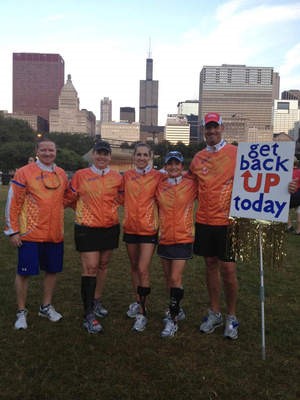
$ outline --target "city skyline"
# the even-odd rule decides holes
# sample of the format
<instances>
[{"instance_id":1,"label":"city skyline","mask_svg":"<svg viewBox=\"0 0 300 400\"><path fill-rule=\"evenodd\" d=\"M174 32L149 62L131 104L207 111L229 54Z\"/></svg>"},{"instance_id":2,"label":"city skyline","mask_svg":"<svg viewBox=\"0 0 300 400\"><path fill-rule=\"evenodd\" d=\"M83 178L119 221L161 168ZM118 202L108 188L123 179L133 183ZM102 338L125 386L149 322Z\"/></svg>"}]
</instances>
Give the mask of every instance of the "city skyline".
<instances>
[{"instance_id":1,"label":"city skyline","mask_svg":"<svg viewBox=\"0 0 300 400\"><path fill-rule=\"evenodd\" d=\"M300 41L298 31L300 16L300 1L275 1L241 0L223 1L213 0L208 4L201 0L190 0L187 4L176 0L162 2L155 0L145 3L132 0L126 3L116 0L108 4L91 0L75 2L68 0L61 2L54 0L41 3L37 0L15 1L1 5L2 22L0 27L1 43L0 109L12 111L12 53L18 52L55 53L61 55L65 62L65 80L70 73L80 100L80 107L92 111L100 120L100 102L105 96L112 100L113 119L118 121L120 107L132 107L139 110L139 82L145 77L145 61L149 53L149 38L151 38L151 54L154 64L153 76L159 81L159 95L158 100L159 124L165 125L168 113L176 113L177 104L182 101L198 99L199 77L203 65L241 64L252 66L273 67L280 75L280 91L300 88Z\"/></svg>"}]
</instances>

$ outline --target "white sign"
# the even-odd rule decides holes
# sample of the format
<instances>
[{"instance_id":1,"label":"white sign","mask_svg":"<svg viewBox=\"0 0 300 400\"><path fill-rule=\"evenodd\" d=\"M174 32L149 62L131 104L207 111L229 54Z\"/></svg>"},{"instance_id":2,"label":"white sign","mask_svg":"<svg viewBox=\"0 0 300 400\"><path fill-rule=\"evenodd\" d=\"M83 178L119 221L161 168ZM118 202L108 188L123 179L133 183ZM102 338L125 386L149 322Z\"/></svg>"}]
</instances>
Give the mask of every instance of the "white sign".
<instances>
[{"instance_id":1,"label":"white sign","mask_svg":"<svg viewBox=\"0 0 300 400\"><path fill-rule=\"evenodd\" d=\"M295 142L246 143L244 142L238 145L237 159L231 203L230 215L234 217L239 217L280 222L288 222L290 194L288 192L288 185L292 178L292 174L294 158Z\"/></svg>"}]
</instances>

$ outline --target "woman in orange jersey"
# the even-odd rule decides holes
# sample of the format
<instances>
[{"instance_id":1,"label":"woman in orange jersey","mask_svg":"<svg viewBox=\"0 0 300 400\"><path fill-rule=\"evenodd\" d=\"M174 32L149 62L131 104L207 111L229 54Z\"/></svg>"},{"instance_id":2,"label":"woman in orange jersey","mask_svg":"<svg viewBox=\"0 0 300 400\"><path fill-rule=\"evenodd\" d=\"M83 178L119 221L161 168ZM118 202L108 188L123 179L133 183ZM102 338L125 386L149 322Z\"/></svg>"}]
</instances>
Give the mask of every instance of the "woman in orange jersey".
<instances>
[{"instance_id":1,"label":"woman in orange jersey","mask_svg":"<svg viewBox=\"0 0 300 400\"><path fill-rule=\"evenodd\" d=\"M103 329L96 317L105 317L108 313L101 301L108 265L113 249L118 247L120 228L118 217L119 198L122 182L121 174L111 170L109 166L111 159L111 148L108 142L98 141L94 146L92 154L92 163L91 167L79 170L72 177L70 188L70 202L76 200L75 214L75 242L76 248L80 253L82 268L81 293L84 309L84 328L90 333L100 333Z\"/></svg>"},{"instance_id":2,"label":"woman in orange jersey","mask_svg":"<svg viewBox=\"0 0 300 400\"><path fill-rule=\"evenodd\" d=\"M144 330L147 324L146 309L146 299L150 292L150 285L149 268L157 240L158 226L158 221L157 208L155 198L155 193L158 183L161 178L162 174L152 168L151 164L152 152L150 146L144 143L138 143L135 148L133 157L135 168L126 172L123 177L124 191L124 219L123 223L124 237L131 266L131 275L133 288L136 295L136 301L131 304L127 312L127 317L136 318L132 330L139 332Z\"/></svg>"},{"instance_id":3,"label":"woman in orange jersey","mask_svg":"<svg viewBox=\"0 0 300 400\"><path fill-rule=\"evenodd\" d=\"M165 169L167 174L157 187L156 196L159 209L159 242L157 253L161 258L162 263L167 286L170 292L170 297L169 310L164 320L165 326L161 333L161 337L170 337L174 336L178 329L177 321L185 317L183 311L180 307L180 302L183 297L184 291L182 283L182 277L186 264L186 260L192 258L193 245L194 239L194 229L193 218L194 204L197 194L197 188L195 180L183 175L183 165L184 159L181 153L177 151L171 151L166 155L165 162Z\"/></svg>"}]
</instances>

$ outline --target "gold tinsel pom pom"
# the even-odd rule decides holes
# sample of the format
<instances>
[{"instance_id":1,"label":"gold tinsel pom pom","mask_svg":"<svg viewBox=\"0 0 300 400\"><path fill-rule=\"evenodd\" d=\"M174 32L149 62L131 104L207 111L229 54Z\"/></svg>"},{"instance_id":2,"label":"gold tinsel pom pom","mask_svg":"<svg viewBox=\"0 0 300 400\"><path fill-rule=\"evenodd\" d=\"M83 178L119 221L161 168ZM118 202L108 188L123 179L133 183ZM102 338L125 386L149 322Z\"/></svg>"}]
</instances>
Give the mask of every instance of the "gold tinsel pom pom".
<instances>
[{"instance_id":1,"label":"gold tinsel pom pom","mask_svg":"<svg viewBox=\"0 0 300 400\"><path fill-rule=\"evenodd\" d=\"M229 234L231 237L232 248L234 253L235 259L244 262L248 262L259 259L260 241L259 237L261 232L261 237L263 260L264 266L278 268L283 266L284 257L286 256L286 224L282 223L273 222L241 218L236 218L232 220L231 229L229 229Z\"/></svg>"}]
</instances>

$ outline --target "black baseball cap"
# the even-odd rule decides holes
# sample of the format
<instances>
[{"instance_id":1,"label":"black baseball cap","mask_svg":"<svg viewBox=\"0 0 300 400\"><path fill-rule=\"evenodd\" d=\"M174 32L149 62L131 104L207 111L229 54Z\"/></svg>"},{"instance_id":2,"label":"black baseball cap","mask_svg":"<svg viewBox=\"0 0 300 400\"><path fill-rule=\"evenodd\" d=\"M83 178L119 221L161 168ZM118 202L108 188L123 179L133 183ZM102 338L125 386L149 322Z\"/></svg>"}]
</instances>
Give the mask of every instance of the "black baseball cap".
<instances>
[{"instance_id":1,"label":"black baseball cap","mask_svg":"<svg viewBox=\"0 0 300 400\"><path fill-rule=\"evenodd\" d=\"M96 151L104 150L108 152L108 153L112 153L110 144L106 141L100 140L101 141L97 141L94 145L93 150Z\"/></svg>"}]
</instances>

